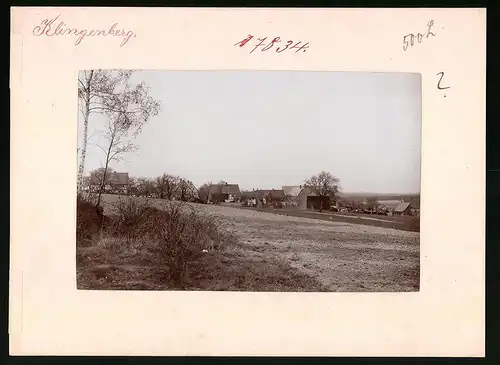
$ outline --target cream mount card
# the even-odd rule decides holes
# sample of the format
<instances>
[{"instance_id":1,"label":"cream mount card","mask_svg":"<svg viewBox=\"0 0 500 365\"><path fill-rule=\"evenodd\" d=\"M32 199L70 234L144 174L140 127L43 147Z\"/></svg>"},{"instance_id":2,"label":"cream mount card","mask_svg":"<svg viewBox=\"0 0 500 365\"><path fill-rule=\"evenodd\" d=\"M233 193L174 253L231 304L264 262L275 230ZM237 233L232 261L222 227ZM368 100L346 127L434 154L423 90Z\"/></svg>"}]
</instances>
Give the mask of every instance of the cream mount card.
<instances>
[{"instance_id":1,"label":"cream mount card","mask_svg":"<svg viewBox=\"0 0 500 365\"><path fill-rule=\"evenodd\" d=\"M9 334L11 355L104 355L345 356L484 356L485 324L485 212L485 141L486 9L320 9L74 8L11 8L11 230ZM82 70L133 70L166 74L184 71L204 73L232 72L237 79L242 72L332 73L394 73L418 75L421 102L420 189L419 277L417 290L304 291L86 290L77 287L76 220L79 132L78 85ZM296 84L275 95L285 101L272 112L279 120L280 108L290 109L302 102L292 96L309 81L296 77ZM355 115L367 97L362 89L346 88L353 96L349 104ZM248 110L254 110L255 121L245 120L250 135L258 118L259 99L247 100ZM288 125L307 134L307 114L302 114L302 124L291 118ZM296 164L303 166L310 158L305 147L303 153L292 155ZM184 123L172 130L177 139L187 138L182 128L191 128ZM332 143L321 146L326 155L343 136L332 135ZM205 88L208 83L194 81L182 87ZM256 93L270 87L263 78L262 84L254 83ZM164 108L165 123L178 115ZM343 175L340 183L358 186ZM348 126L348 113L345 120L331 120ZM380 129L374 128L371 135L380 136ZM463 202L467 202L467 214L462 213ZM179 171L192 165L178 165ZM333 275L329 283L342 278ZM386 156L402 153L394 150Z\"/></svg>"}]
</instances>

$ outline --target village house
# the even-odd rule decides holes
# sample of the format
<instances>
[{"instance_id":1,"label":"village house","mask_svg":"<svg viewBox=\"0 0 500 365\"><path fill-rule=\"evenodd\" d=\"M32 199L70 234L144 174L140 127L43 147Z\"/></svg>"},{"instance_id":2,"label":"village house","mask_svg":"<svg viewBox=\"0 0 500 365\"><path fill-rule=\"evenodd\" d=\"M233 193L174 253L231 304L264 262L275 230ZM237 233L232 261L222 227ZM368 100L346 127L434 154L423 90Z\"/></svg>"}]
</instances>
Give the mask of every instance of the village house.
<instances>
[{"instance_id":1,"label":"village house","mask_svg":"<svg viewBox=\"0 0 500 365\"><path fill-rule=\"evenodd\" d=\"M394 199L392 200L378 200L377 202L380 208L386 210L388 213L392 214L392 213L400 204L404 202L402 199Z\"/></svg>"},{"instance_id":2,"label":"village house","mask_svg":"<svg viewBox=\"0 0 500 365\"><path fill-rule=\"evenodd\" d=\"M326 196L320 196L315 193L311 186L304 186L301 190L298 197L299 199L299 208L302 210L306 210L310 209L315 210L321 210L319 209L328 210L330 207L331 201L330 197Z\"/></svg>"},{"instance_id":3,"label":"village house","mask_svg":"<svg viewBox=\"0 0 500 365\"><path fill-rule=\"evenodd\" d=\"M129 173L109 172L105 176L104 192L109 193L126 194L129 184ZM93 192L98 192L102 183L102 176L96 172L92 172L90 176L90 190Z\"/></svg>"},{"instance_id":4,"label":"village house","mask_svg":"<svg viewBox=\"0 0 500 365\"><path fill-rule=\"evenodd\" d=\"M208 201L214 203L218 203L227 201L230 202L237 202L241 200L241 193L238 184L216 184L210 186L208 197Z\"/></svg>"},{"instance_id":5,"label":"village house","mask_svg":"<svg viewBox=\"0 0 500 365\"><path fill-rule=\"evenodd\" d=\"M254 191L255 196L261 203L265 205L280 202L285 198L285 194L283 190L273 189L259 189Z\"/></svg>"},{"instance_id":6,"label":"village house","mask_svg":"<svg viewBox=\"0 0 500 365\"><path fill-rule=\"evenodd\" d=\"M174 201L175 200L188 201L195 201L198 197L198 192L196 188L192 182L188 180L184 179L180 179L180 180L176 187L173 196Z\"/></svg>"},{"instance_id":7,"label":"village house","mask_svg":"<svg viewBox=\"0 0 500 365\"><path fill-rule=\"evenodd\" d=\"M257 205L257 197L258 195L256 191L254 190L252 191L242 191L240 201L242 202L243 206L252 206L252 207Z\"/></svg>"},{"instance_id":8,"label":"village house","mask_svg":"<svg viewBox=\"0 0 500 365\"><path fill-rule=\"evenodd\" d=\"M399 216L406 215L410 215L412 214L411 209L411 204L408 202L401 202L394 210L392 213L394 214L392 215L401 215Z\"/></svg>"},{"instance_id":9,"label":"village house","mask_svg":"<svg viewBox=\"0 0 500 365\"><path fill-rule=\"evenodd\" d=\"M268 190L263 197L263 203L266 204L271 204L282 203L285 198L285 193L283 190L279 190L271 189L273 190Z\"/></svg>"}]
</instances>

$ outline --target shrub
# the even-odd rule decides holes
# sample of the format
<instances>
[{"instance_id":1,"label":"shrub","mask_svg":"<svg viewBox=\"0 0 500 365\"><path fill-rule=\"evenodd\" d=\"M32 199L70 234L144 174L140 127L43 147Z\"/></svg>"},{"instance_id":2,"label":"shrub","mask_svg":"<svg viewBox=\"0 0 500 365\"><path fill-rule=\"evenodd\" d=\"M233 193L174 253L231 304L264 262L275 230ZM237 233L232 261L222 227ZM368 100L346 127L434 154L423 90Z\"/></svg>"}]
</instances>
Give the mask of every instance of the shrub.
<instances>
[{"instance_id":1,"label":"shrub","mask_svg":"<svg viewBox=\"0 0 500 365\"><path fill-rule=\"evenodd\" d=\"M151 203L145 199L121 198L121 196L113 206L114 212L112 219L113 223L113 232L115 235L124 236L129 239L138 237L147 233L148 228L147 225L149 219L152 215L160 213L158 209L152 207Z\"/></svg>"},{"instance_id":2,"label":"shrub","mask_svg":"<svg viewBox=\"0 0 500 365\"><path fill-rule=\"evenodd\" d=\"M143 242L141 252L147 251L154 255L156 261L163 266L168 267L166 279L174 285L182 285L187 269L187 264L204 250L210 251L223 249L228 241L235 239L223 226L223 222L215 216L203 213L184 202L166 202L161 210L155 207L146 199L128 197L119 199L112 207L112 234L116 239L126 240L127 246L139 240Z\"/></svg>"},{"instance_id":3,"label":"shrub","mask_svg":"<svg viewBox=\"0 0 500 365\"><path fill-rule=\"evenodd\" d=\"M79 244L86 240L90 240L92 236L100 231L101 225L101 218L95 206L90 202L81 197L77 197L77 220L76 230L77 240L77 244Z\"/></svg>"},{"instance_id":4,"label":"shrub","mask_svg":"<svg viewBox=\"0 0 500 365\"><path fill-rule=\"evenodd\" d=\"M187 268L188 263L204 250L221 250L226 242L232 237L221 229L221 223L216 217L201 213L185 204L171 202L161 214L155 215L153 225L153 234L157 241L157 250L161 262L169 267L168 277L173 284L182 284Z\"/></svg>"}]
</instances>

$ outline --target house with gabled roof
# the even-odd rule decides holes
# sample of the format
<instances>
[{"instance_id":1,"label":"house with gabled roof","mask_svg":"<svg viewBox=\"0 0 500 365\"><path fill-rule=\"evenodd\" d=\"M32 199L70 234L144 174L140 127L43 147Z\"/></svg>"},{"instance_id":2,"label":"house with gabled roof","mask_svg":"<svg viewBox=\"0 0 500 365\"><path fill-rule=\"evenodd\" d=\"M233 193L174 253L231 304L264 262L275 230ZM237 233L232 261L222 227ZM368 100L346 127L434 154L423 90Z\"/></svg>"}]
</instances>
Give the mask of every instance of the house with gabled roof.
<instances>
[{"instance_id":1,"label":"house with gabled roof","mask_svg":"<svg viewBox=\"0 0 500 365\"><path fill-rule=\"evenodd\" d=\"M211 202L222 202L227 200L232 201L239 201L242 195L238 184L215 184L210 186L208 196L208 200Z\"/></svg>"},{"instance_id":2,"label":"house with gabled roof","mask_svg":"<svg viewBox=\"0 0 500 365\"><path fill-rule=\"evenodd\" d=\"M198 198L199 198L198 191L192 182L188 180L181 178L177 184L173 196L176 200L192 201Z\"/></svg>"},{"instance_id":3,"label":"house with gabled roof","mask_svg":"<svg viewBox=\"0 0 500 365\"><path fill-rule=\"evenodd\" d=\"M302 210L319 210L323 209L324 210L328 210L330 206L331 200L329 196L321 196L316 193L312 187L304 185L301 190L298 197L299 201L299 208Z\"/></svg>"},{"instance_id":4,"label":"house with gabled roof","mask_svg":"<svg viewBox=\"0 0 500 365\"><path fill-rule=\"evenodd\" d=\"M129 174L126 172L107 172L105 177L104 190L106 192L111 192L126 193L129 185ZM96 172L92 172L90 175L90 185L94 191L99 191L102 181L102 175Z\"/></svg>"},{"instance_id":5,"label":"house with gabled roof","mask_svg":"<svg viewBox=\"0 0 500 365\"><path fill-rule=\"evenodd\" d=\"M401 202L394 210L392 213L394 214L392 215L410 215L412 214L411 209L411 204L408 202Z\"/></svg>"}]
</instances>

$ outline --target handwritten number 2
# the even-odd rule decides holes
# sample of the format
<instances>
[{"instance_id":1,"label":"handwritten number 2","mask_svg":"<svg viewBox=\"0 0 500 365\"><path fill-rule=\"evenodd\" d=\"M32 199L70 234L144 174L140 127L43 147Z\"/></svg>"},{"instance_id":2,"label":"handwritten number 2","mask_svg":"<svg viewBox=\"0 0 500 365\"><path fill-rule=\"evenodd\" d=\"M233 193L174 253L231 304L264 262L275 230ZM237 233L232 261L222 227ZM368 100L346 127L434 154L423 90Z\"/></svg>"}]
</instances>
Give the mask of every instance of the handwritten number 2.
<instances>
[{"instance_id":1,"label":"handwritten number 2","mask_svg":"<svg viewBox=\"0 0 500 365\"><path fill-rule=\"evenodd\" d=\"M444 76L444 72L440 72L436 74L441 76L440 77L437 84L437 88L440 90L443 90L451 88L449 87L451 86L446 86L442 87L441 84L441 82Z\"/></svg>"}]
</instances>

